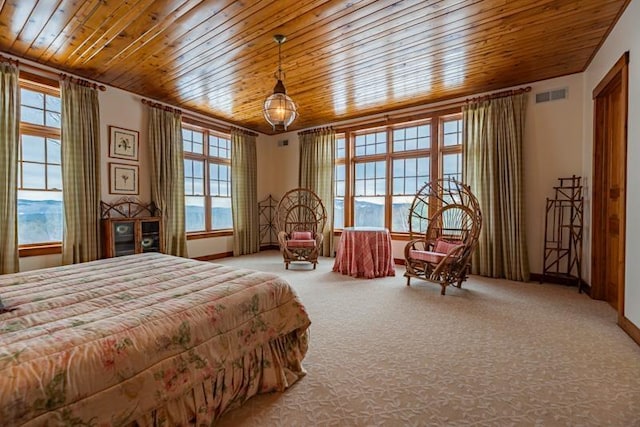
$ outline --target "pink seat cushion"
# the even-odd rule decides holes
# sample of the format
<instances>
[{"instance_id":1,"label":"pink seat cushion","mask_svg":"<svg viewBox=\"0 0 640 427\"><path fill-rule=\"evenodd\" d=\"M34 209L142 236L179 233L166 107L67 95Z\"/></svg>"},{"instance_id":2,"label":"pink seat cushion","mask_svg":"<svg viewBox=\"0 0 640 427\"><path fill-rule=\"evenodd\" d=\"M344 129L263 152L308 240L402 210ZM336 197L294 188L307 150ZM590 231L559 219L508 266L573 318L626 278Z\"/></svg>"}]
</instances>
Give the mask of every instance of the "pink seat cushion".
<instances>
[{"instance_id":1,"label":"pink seat cushion","mask_svg":"<svg viewBox=\"0 0 640 427\"><path fill-rule=\"evenodd\" d=\"M435 252L429 251L413 250L409 250L409 257L412 259L423 261L434 264L441 262L445 258L446 254Z\"/></svg>"},{"instance_id":2,"label":"pink seat cushion","mask_svg":"<svg viewBox=\"0 0 640 427\"><path fill-rule=\"evenodd\" d=\"M291 240L312 240L313 238L313 233L310 231L294 231L292 232L291 233Z\"/></svg>"},{"instance_id":3,"label":"pink seat cushion","mask_svg":"<svg viewBox=\"0 0 640 427\"><path fill-rule=\"evenodd\" d=\"M292 240L287 240L287 247L292 248L300 248L315 247L316 243L316 241L311 239L290 239Z\"/></svg>"},{"instance_id":4,"label":"pink seat cushion","mask_svg":"<svg viewBox=\"0 0 640 427\"><path fill-rule=\"evenodd\" d=\"M456 242L451 242L441 239L437 239L434 251L440 253L447 254L463 246L463 244Z\"/></svg>"}]
</instances>

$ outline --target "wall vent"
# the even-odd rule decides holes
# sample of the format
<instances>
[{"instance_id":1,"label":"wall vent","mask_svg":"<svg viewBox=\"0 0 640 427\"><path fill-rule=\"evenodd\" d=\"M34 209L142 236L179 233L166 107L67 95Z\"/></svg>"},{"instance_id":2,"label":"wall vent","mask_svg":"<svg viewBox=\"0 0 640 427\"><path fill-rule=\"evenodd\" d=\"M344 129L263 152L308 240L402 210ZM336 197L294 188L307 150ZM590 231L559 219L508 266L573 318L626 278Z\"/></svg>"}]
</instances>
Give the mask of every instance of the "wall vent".
<instances>
[{"instance_id":1,"label":"wall vent","mask_svg":"<svg viewBox=\"0 0 640 427\"><path fill-rule=\"evenodd\" d=\"M288 140L279 140L278 142L278 146L281 147L282 147L288 146Z\"/></svg>"},{"instance_id":2,"label":"wall vent","mask_svg":"<svg viewBox=\"0 0 640 427\"><path fill-rule=\"evenodd\" d=\"M568 94L568 89L563 87L562 89L558 89L542 92L536 94L536 103L540 103L557 100L566 99Z\"/></svg>"}]
</instances>

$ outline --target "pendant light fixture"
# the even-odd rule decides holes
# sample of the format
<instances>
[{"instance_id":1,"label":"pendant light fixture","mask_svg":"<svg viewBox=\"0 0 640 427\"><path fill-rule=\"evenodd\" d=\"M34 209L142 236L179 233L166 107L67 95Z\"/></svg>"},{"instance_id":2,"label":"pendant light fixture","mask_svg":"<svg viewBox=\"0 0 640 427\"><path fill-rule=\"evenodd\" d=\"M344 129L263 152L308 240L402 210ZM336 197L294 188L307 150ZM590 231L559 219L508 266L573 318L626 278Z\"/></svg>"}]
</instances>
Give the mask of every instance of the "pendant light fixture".
<instances>
[{"instance_id":1,"label":"pendant light fixture","mask_svg":"<svg viewBox=\"0 0 640 427\"><path fill-rule=\"evenodd\" d=\"M288 126L298 117L297 107L291 98L287 96L285 87L282 81L281 56L281 46L286 40L286 36L278 34L274 36L274 40L278 43L278 69L276 77L277 81L273 91L273 94L266 98L263 107L263 112L266 120L272 125L274 130L286 131Z\"/></svg>"}]
</instances>

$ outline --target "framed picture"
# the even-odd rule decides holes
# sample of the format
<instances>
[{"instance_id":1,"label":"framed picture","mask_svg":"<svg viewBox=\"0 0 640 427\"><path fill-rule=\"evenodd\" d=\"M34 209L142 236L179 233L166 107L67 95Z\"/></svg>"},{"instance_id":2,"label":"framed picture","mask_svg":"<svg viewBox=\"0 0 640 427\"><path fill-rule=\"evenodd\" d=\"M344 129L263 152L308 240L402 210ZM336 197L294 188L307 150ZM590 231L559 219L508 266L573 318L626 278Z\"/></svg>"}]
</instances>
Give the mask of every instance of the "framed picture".
<instances>
[{"instance_id":1,"label":"framed picture","mask_svg":"<svg viewBox=\"0 0 640 427\"><path fill-rule=\"evenodd\" d=\"M120 128L113 126L109 126L110 136L109 157L137 161L138 159L138 139L139 133L136 131Z\"/></svg>"},{"instance_id":2,"label":"framed picture","mask_svg":"<svg viewBox=\"0 0 640 427\"><path fill-rule=\"evenodd\" d=\"M139 175L139 170L137 165L129 165L125 164L109 163L109 180L110 184L109 189L110 194L124 194L137 195L139 192L139 181L138 183Z\"/></svg>"}]
</instances>

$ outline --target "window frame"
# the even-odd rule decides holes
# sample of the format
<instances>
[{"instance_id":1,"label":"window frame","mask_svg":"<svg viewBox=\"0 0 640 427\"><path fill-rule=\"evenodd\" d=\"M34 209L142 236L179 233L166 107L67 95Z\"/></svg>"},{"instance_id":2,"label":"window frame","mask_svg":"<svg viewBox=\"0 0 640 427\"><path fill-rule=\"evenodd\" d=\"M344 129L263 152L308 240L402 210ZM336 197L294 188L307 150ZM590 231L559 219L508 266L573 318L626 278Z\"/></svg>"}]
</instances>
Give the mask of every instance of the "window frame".
<instances>
[{"instance_id":1,"label":"window frame","mask_svg":"<svg viewBox=\"0 0 640 427\"><path fill-rule=\"evenodd\" d=\"M61 95L58 81L26 72L21 71L19 77L19 90L26 89L61 98ZM20 258L58 254L62 254L62 241L51 241L47 242L26 243L18 245L18 253ZM61 132L61 128L55 128L43 125L39 125L20 121L19 128L19 141L20 145L18 149L22 151L22 136L27 135L39 137L58 139L62 145ZM59 190L53 190L46 189L37 191L49 191L62 193L63 189ZM22 171L21 165L18 164L18 174ZM62 167L63 160L61 155L60 163ZM22 178L19 183L23 183ZM47 178L45 174L45 183Z\"/></svg>"},{"instance_id":2,"label":"window frame","mask_svg":"<svg viewBox=\"0 0 640 427\"><path fill-rule=\"evenodd\" d=\"M211 199L210 182L210 163L229 166L229 185L231 182L231 158L225 158L209 155L209 136L211 135L231 141L230 134L218 129L216 129L201 123L183 120L182 128L188 130L200 132L203 134L203 150L202 154L187 151L183 151L183 156L184 160L203 161L203 178L205 222L205 230L191 231L185 231L187 240L192 240L233 235L233 227L222 229L213 229L211 210L212 206ZM229 191L229 199L231 199L231 188ZM231 151L231 143L229 146L229 154Z\"/></svg>"},{"instance_id":3,"label":"window frame","mask_svg":"<svg viewBox=\"0 0 640 427\"><path fill-rule=\"evenodd\" d=\"M355 214L355 166L359 163L384 160L386 164L385 186L384 227L389 229L393 238L397 240L409 240L409 232L396 231L392 230L393 172L393 161L397 159L410 159L424 157L429 157L429 178L442 177L443 163L443 156L449 154L463 153L463 144L448 146L444 146L444 122L451 120L462 120L461 106L442 110L428 112L409 117L399 118L392 120L387 119L382 123L365 123L347 128L337 130L337 134L345 136L345 157L340 159L336 156L335 165L345 164L344 227L354 226ZM430 125L430 148L419 148L393 152L393 131L397 129L425 125ZM383 153L355 156L355 138L359 135L378 132L386 130L386 137L387 151ZM339 228L334 226L336 234L340 234L343 228Z\"/></svg>"}]
</instances>

